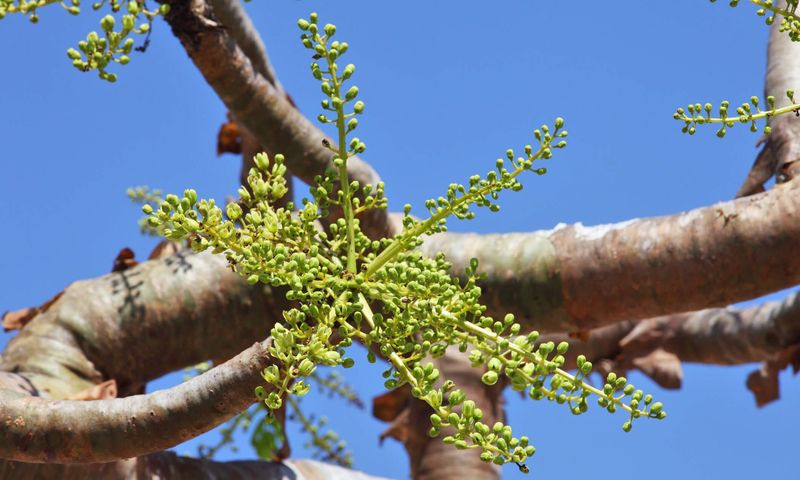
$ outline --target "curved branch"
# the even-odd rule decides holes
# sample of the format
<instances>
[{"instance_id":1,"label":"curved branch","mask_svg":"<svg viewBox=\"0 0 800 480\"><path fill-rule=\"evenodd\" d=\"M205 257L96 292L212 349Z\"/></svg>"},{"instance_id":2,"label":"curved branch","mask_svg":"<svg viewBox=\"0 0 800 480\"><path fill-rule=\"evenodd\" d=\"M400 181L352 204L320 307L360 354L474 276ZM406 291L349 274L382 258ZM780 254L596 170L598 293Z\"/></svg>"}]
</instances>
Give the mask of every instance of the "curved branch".
<instances>
[{"instance_id":1,"label":"curved branch","mask_svg":"<svg viewBox=\"0 0 800 480\"><path fill-rule=\"evenodd\" d=\"M67 398L104 380L115 379L122 392L174 370L209 359L230 358L258 340L265 338L286 303L282 291L247 284L239 275L228 271L223 257L183 251L164 259L148 261L126 270L94 279L76 282L66 288L61 296L28 324L9 342L0 361L0 370L16 372L29 380L44 397Z\"/></svg>"},{"instance_id":2,"label":"curved branch","mask_svg":"<svg viewBox=\"0 0 800 480\"><path fill-rule=\"evenodd\" d=\"M486 235L449 233L430 237L421 248L424 254L444 251L455 272L462 273L472 257L479 258L482 271L487 273L484 298L492 314L515 313L527 328L547 332L565 332L587 330L623 320L645 318L670 313L725 305L757 297L800 283L800 258L795 251L800 234L800 187L793 182L775 188L768 192L670 216L632 220L616 224L588 227L578 224L541 232Z\"/></svg>"},{"instance_id":3,"label":"curved branch","mask_svg":"<svg viewBox=\"0 0 800 480\"><path fill-rule=\"evenodd\" d=\"M172 388L148 394L110 400L82 401L48 400L7 390L0 392L0 458L28 462L85 463L109 462L154 452L171 447L207 431L245 409L255 401L254 388L262 383L259 373L272 362L268 352L269 340L254 345L227 362L189 381Z\"/></svg>"}]
</instances>

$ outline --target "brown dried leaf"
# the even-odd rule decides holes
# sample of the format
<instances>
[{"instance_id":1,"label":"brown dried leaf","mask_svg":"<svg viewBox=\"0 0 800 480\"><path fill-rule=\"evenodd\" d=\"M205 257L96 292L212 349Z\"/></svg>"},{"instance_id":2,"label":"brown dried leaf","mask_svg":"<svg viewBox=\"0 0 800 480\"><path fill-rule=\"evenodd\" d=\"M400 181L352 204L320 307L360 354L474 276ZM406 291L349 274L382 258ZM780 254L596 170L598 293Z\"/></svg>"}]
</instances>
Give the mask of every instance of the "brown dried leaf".
<instances>
[{"instance_id":1,"label":"brown dried leaf","mask_svg":"<svg viewBox=\"0 0 800 480\"><path fill-rule=\"evenodd\" d=\"M747 388L752 391L755 396L757 406L762 407L767 404L780 398L779 372L791 365L795 374L800 366L800 345L795 345L784 350L778 354L772 359L763 363L759 369L751 373L747 379Z\"/></svg>"},{"instance_id":2,"label":"brown dried leaf","mask_svg":"<svg viewBox=\"0 0 800 480\"><path fill-rule=\"evenodd\" d=\"M137 265L138 263L134 258L135 256L134 252L129 248L125 246L118 254L112 266L112 273L124 271Z\"/></svg>"},{"instance_id":3,"label":"brown dried leaf","mask_svg":"<svg viewBox=\"0 0 800 480\"><path fill-rule=\"evenodd\" d=\"M93 386L87 389L77 393L69 398L69 400L82 400L86 401L95 400L112 399L117 398L117 384L115 380L112 379Z\"/></svg>"},{"instance_id":4,"label":"brown dried leaf","mask_svg":"<svg viewBox=\"0 0 800 480\"><path fill-rule=\"evenodd\" d=\"M221 125L217 138L217 155L219 156L225 153L231 153L238 154L242 152L242 146L241 133L239 127L236 122L232 119L230 114L228 114L228 121Z\"/></svg>"}]
</instances>

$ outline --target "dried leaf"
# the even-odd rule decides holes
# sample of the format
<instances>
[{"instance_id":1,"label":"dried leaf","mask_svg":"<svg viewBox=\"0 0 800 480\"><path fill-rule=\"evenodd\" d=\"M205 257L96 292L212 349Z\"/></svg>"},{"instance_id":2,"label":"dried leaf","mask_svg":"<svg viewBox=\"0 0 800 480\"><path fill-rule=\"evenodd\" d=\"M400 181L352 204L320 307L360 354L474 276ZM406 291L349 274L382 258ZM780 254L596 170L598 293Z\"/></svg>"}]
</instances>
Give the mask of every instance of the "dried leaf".
<instances>
[{"instance_id":1,"label":"dried leaf","mask_svg":"<svg viewBox=\"0 0 800 480\"><path fill-rule=\"evenodd\" d=\"M129 248L125 246L118 254L113 264L112 269L112 273L124 271L137 265L139 263L134 259L135 255L134 252Z\"/></svg>"},{"instance_id":2,"label":"dried leaf","mask_svg":"<svg viewBox=\"0 0 800 480\"><path fill-rule=\"evenodd\" d=\"M93 386L74 395L68 398L71 400L82 400L86 401L95 400L112 399L117 398L117 384L115 380L112 379Z\"/></svg>"},{"instance_id":3,"label":"dried leaf","mask_svg":"<svg viewBox=\"0 0 800 480\"><path fill-rule=\"evenodd\" d=\"M238 154L242 152L242 143L240 129L236 122L232 119L230 114L228 114L228 121L221 125L217 138L217 155L219 156L225 153L231 153Z\"/></svg>"},{"instance_id":4,"label":"dried leaf","mask_svg":"<svg viewBox=\"0 0 800 480\"><path fill-rule=\"evenodd\" d=\"M747 388L752 391L755 396L757 406L762 407L767 404L780 398L779 374L781 370L792 366L794 373L797 373L800 362L800 345L795 345L784 350L778 354L772 359L763 363L759 369L751 373L747 379Z\"/></svg>"}]
</instances>

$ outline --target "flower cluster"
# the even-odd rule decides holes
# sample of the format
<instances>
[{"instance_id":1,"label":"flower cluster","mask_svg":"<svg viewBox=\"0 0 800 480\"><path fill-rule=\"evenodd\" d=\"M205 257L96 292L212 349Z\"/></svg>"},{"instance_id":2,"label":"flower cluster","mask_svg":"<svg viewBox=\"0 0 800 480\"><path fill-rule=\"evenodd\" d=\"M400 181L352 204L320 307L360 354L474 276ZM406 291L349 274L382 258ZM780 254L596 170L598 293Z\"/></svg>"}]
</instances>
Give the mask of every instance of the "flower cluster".
<instances>
[{"instance_id":1,"label":"flower cluster","mask_svg":"<svg viewBox=\"0 0 800 480\"><path fill-rule=\"evenodd\" d=\"M764 120L763 134L769 134L771 130L770 122L773 117L791 112L800 116L800 104L795 102L793 90L787 90L786 95L789 101L789 105L777 108L774 96L766 97L767 109L763 110L760 106L759 98L755 96L751 97L749 102L745 102L735 109L735 115L729 112L730 103L726 100L721 103L718 110L719 117L712 116L713 106L709 103L702 105L698 103L689 105L686 109L678 108L672 118L685 123L681 131L692 135L696 132L696 126L708 124L719 124L720 126L716 133L719 138L724 138L728 128L732 127L737 123L745 124L749 123L751 132L758 132L757 121Z\"/></svg>"},{"instance_id":2,"label":"flower cluster","mask_svg":"<svg viewBox=\"0 0 800 480\"><path fill-rule=\"evenodd\" d=\"M357 214L368 209L387 207L382 185L362 185L347 178L347 160L367 148L362 140L351 136L364 109L357 86L348 84L356 69L352 64L339 66L349 44L333 39L337 28L331 24L320 26L316 14L299 21L302 45L313 52L311 71L325 96L318 121L336 126L336 146L325 140L334 169L319 177L299 206L280 201L287 192L283 156L258 154L245 186L239 190L240 202L221 207L212 200L198 200L196 192L186 189L182 198L169 194L160 205L143 207L153 228L160 228L169 239L187 239L194 250L225 254L231 267L252 282L283 287L295 306L283 312L283 322L273 326L270 354L276 361L262 372L266 385L255 390L268 409L280 409L289 394L304 396L319 365L351 367L355 360L347 356L347 349L355 340L368 347L367 361L374 362L378 354L389 363L383 374L387 389L409 386L411 394L432 407L430 434L459 449L479 449L482 460L499 464L514 462L526 469L523 463L535 450L526 437L515 437L509 425L483 423L483 412L430 362L451 347L467 352L474 367L483 371L482 382L492 386L504 378L515 390L524 391L533 399L545 399L567 405L574 415L587 411L592 396L608 411L624 410L630 415L623 428L627 431L636 417L665 418L662 406L621 378L610 376L602 390L585 382L593 365L581 357L576 375L563 370L568 344L537 343L538 333L523 333L511 314L499 319L485 315L486 307L482 304L477 261L473 259L464 282L449 275L450 265L442 254L426 258L415 250L423 236L445 230L448 218L472 219L480 207L497 212L500 193L521 190L520 175L526 172L545 174L539 162L553 157L553 152L566 146L563 118L533 131L534 144L524 146L520 156L510 149L485 176L471 176L466 184L451 184L443 196L426 201L429 217L419 220L410 216L411 206L406 206L402 232L393 238L369 239L361 230ZM333 221L333 210L342 215Z\"/></svg>"},{"instance_id":3,"label":"flower cluster","mask_svg":"<svg viewBox=\"0 0 800 480\"><path fill-rule=\"evenodd\" d=\"M100 21L101 32L91 31L84 40L78 42L78 49L71 48L66 52L74 67L85 72L96 70L100 78L109 82L116 82L117 74L107 71L107 67L116 64L124 65L130 62L130 55L134 48L135 41L129 34L149 35L153 20L158 16L166 15L171 8L168 4L162 3L152 10L148 8L145 0L131 0L124 4L117 0L102 0L91 5L94 11L107 7L116 15L124 6L125 12L119 19L110 14L104 16ZM0 21L8 14L17 13L27 15L32 23L39 23L38 8L55 3L53 0L0 0ZM72 15L78 15L80 11L80 0L70 0L70 5L61 2L62 7ZM137 49L144 50L148 42L147 37L143 45Z\"/></svg>"}]
</instances>

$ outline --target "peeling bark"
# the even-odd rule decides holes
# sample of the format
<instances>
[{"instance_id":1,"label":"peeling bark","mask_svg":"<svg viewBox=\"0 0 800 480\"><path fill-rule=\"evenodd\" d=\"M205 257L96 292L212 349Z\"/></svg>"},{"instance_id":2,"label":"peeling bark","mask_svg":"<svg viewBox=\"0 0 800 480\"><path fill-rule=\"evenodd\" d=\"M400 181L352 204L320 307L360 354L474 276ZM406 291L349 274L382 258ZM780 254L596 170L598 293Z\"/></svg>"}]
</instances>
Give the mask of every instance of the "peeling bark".
<instances>
[{"instance_id":1,"label":"peeling bark","mask_svg":"<svg viewBox=\"0 0 800 480\"><path fill-rule=\"evenodd\" d=\"M795 251L800 235L800 186L795 182L775 188L769 192L669 216L632 220L615 224L587 227L580 224L558 227L549 231L487 235L447 233L429 238L420 249L426 254L444 251L456 274L462 273L472 257L478 258L481 270L487 273L483 297L492 315L513 312L526 329L544 332L571 332L588 330L619 321L644 318L676 312L726 305L764 295L800 283L800 260Z\"/></svg>"}]
</instances>

